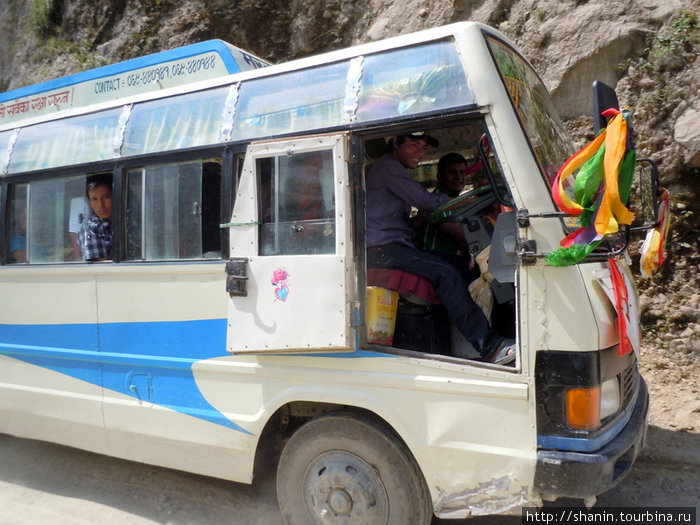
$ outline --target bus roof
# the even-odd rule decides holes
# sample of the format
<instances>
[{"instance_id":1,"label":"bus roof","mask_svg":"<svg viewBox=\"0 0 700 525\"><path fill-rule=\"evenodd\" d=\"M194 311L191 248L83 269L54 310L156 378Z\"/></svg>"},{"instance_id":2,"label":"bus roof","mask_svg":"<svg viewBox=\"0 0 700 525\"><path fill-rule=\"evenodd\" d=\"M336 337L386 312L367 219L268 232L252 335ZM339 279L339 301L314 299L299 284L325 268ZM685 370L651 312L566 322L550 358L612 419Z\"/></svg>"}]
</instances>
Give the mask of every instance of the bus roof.
<instances>
[{"instance_id":1,"label":"bus roof","mask_svg":"<svg viewBox=\"0 0 700 525\"><path fill-rule=\"evenodd\" d=\"M263 67L269 65L266 61L221 40L210 40L101 67L56 79L24 87L0 94L0 125L70 108L86 106L139 94Z\"/></svg>"},{"instance_id":2,"label":"bus roof","mask_svg":"<svg viewBox=\"0 0 700 525\"><path fill-rule=\"evenodd\" d=\"M479 105L471 86L478 78L468 78L468 63L494 66L488 53L484 32L501 40L500 33L480 23L460 22L455 24L408 34L258 69L251 64L249 70L206 79L196 78L183 84L167 87L157 78L153 81L159 88L143 92L113 94L111 98L69 106L70 100L60 101L61 106L35 116L25 113L11 122L0 120L0 177L37 170L238 141L249 141L286 135L336 129L415 116L473 109ZM188 64L201 64L201 56L172 64L163 62L122 76L127 84L131 75L156 75L164 67L171 73ZM55 106L72 88L61 87L57 92L44 92L11 103L28 105L45 97ZM86 82L93 90L108 81L110 76ZM482 81L487 83L502 82L492 75ZM0 116L8 111L8 104L0 103Z\"/></svg>"}]
</instances>

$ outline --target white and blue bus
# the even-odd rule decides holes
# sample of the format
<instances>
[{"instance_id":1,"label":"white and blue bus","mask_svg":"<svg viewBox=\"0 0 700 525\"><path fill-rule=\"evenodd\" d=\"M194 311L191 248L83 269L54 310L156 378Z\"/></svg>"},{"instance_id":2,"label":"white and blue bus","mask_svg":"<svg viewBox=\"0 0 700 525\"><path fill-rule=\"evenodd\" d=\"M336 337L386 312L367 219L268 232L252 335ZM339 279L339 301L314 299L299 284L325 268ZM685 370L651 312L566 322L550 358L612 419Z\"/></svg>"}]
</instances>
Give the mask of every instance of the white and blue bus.
<instances>
[{"instance_id":1,"label":"white and blue bus","mask_svg":"<svg viewBox=\"0 0 700 525\"><path fill-rule=\"evenodd\" d=\"M542 81L505 36L482 24L465 22L276 65L215 40L0 94L0 432L59 443L117 457L243 482L251 482L261 459L280 451L277 486L283 517L289 523L429 523L432 518L515 512L562 496L591 500L620 481L629 470L645 439L648 394L638 370L639 325L634 314L636 293L618 236L575 264L555 268L544 261L572 227L551 196L555 173L574 152ZM365 173L392 137L421 129L439 141L412 175L427 186L434 185L436 162L450 151L481 167L485 183L473 183L448 219L462 226L469 252L476 256L490 246L487 292L491 325L517 342L515 363L500 366L469 358L468 343L456 332L426 283L407 275L367 271L365 245ZM93 212L86 187L97 176L111 183L111 248L106 260L85 261L79 239ZM322 214L307 217L292 200L311 188ZM387 329L373 331L377 306ZM496 205L503 210L495 224L486 215ZM313 168L312 183L304 184L308 166ZM624 312L613 298L625 296Z\"/></svg>"}]
</instances>

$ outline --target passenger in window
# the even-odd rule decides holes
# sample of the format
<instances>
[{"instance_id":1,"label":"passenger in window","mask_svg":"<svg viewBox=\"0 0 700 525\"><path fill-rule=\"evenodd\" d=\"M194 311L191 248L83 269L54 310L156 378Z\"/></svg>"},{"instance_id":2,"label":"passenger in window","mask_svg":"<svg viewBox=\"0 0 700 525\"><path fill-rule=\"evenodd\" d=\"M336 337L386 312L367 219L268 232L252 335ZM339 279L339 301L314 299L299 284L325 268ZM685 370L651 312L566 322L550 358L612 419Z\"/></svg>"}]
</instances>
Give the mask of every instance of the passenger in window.
<instances>
[{"instance_id":1,"label":"passenger in window","mask_svg":"<svg viewBox=\"0 0 700 525\"><path fill-rule=\"evenodd\" d=\"M12 258L12 262L19 263L27 263L27 241L26 237L27 225L27 210L26 205L21 205L16 207L12 225L12 230L10 242L10 253Z\"/></svg>"},{"instance_id":2,"label":"passenger in window","mask_svg":"<svg viewBox=\"0 0 700 525\"><path fill-rule=\"evenodd\" d=\"M291 220L309 220L329 218L332 214L332 210L327 210L324 202L323 187L321 181L321 174L323 159L320 155L311 155L303 163L294 169L289 182L288 194L290 201L288 206Z\"/></svg>"},{"instance_id":3,"label":"passenger in window","mask_svg":"<svg viewBox=\"0 0 700 525\"><path fill-rule=\"evenodd\" d=\"M112 175L98 175L88 179L87 188L87 195L89 204L94 215L87 220L80 234L80 243L83 259L87 261L110 260L113 237L111 225L112 221Z\"/></svg>"},{"instance_id":4,"label":"passenger in window","mask_svg":"<svg viewBox=\"0 0 700 525\"><path fill-rule=\"evenodd\" d=\"M427 152L429 146L436 147L440 144L434 137L421 133L412 133L395 137L388 143L389 151L372 165L366 177L366 200L367 266L371 268L394 268L418 275L429 280L446 308L452 321L462 334L480 354L483 361L507 365L515 359L515 341L502 337L491 328L483 312L470 296L458 271L454 266L437 255L418 249L413 240L413 231L409 219L412 205L420 211L430 212L451 199L448 195L429 192L413 179L407 170L416 168Z\"/></svg>"},{"instance_id":5,"label":"passenger in window","mask_svg":"<svg viewBox=\"0 0 700 525\"><path fill-rule=\"evenodd\" d=\"M299 155L296 163L290 170L287 185L287 200L285 207L287 219L296 223L292 226L290 240L292 244L291 248L292 252L309 254L332 253L334 249L334 227L332 219L335 210L327 208L324 196L322 180L323 168L323 157L319 154Z\"/></svg>"},{"instance_id":6,"label":"passenger in window","mask_svg":"<svg viewBox=\"0 0 700 525\"><path fill-rule=\"evenodd\" d=\"M13 218L11 224L12 227L10 241L10 249L11 263L25 263L29 262L31 257L32 262L41 261L46 257L46 251L42 246L35 243L28 239L28 212L25 200L14 206Z\"/></svg>"}]
</instances>

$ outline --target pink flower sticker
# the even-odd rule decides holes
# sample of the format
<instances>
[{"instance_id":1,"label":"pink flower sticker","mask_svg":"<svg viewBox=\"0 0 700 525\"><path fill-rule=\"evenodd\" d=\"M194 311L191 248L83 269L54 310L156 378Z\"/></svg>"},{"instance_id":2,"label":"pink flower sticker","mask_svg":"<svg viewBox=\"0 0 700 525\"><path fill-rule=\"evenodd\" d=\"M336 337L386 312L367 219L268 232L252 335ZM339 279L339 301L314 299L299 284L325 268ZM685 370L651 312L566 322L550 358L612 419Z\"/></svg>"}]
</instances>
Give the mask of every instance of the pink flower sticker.
<instances>
[{"instance_id":1,"label":"pink flower sticker","mask_svg":"<svg viewBox=\"0 0 700 525\"><path fill-rule=\"evenodd\" d=\"M286 301L289 294L289 287L288 283L289 275L285 269L279 268L273 272L273 275L271 281L272 285L276 287L274 291L275 298L281 301Z\"/></svg>"}]
</instances>

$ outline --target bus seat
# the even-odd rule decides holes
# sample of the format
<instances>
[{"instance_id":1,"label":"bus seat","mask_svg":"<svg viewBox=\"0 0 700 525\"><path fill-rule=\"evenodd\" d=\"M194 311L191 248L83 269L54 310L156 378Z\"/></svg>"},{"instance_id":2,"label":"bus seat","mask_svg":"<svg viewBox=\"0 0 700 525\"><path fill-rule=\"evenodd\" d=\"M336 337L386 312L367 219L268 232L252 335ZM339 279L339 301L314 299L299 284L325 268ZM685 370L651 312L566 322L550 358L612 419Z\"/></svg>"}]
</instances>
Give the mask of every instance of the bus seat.
<instances>
[{"instance_id":1,"label":"bus seat","mask_svg":"<svg viewBox=\"0 0 700 525\"><path fill-rule=\"evenodd\" d=\"M389 289L398 292L402 298L409 302L420 304L441 304L441 301L437 295L430 281L427 279L411 273L396 269L374 268L367 268L367 286L376 286Z\"/></svg>"}]
</instances>

